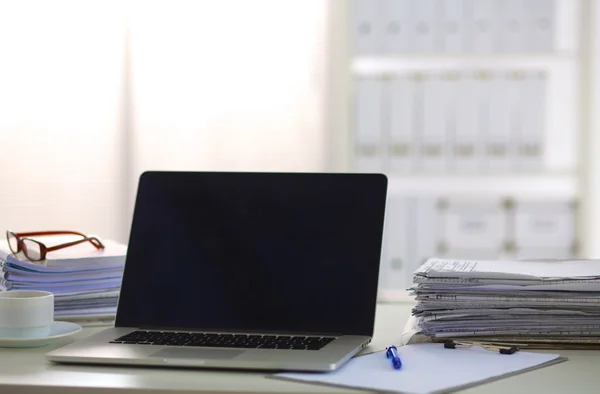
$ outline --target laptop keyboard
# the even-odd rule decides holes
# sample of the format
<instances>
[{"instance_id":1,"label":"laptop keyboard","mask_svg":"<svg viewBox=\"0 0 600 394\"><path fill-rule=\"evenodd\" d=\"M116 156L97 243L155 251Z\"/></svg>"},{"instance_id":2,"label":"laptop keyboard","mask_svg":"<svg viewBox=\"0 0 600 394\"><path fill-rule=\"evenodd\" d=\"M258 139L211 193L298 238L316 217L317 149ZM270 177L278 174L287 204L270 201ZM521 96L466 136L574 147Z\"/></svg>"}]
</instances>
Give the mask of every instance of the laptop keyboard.
<instances>
[{"instance_id":1,"label":"laptop keyboard","mask_svg":"<svg viewBox=\"0 0 600 394\"><path fill-rule=\"evenodd\" d=\"M148 331L138 330L125 335L110 342L116 344L157 345L175 346L206 347L242 348L261 349L281 349L304 350L318 350L336 338L331 337L309 336L252 335L238 334L195 333Z\"/></svg>"}]
</instances>

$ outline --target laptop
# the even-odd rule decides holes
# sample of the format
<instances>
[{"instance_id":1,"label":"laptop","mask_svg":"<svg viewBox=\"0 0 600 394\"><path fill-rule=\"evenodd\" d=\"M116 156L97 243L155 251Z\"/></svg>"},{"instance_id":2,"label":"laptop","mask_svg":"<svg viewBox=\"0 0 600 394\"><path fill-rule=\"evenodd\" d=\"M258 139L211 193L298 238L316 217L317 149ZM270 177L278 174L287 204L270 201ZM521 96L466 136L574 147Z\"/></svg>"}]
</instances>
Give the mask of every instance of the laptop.
<instances>
[{"instance_id":1,"label":"laptop","mask_svg":"<svg viewBox=\"0 0 600 394\"><path fill-rule=\"evenodd\" d=\"M387 178L382 174L320 173L198 172L152 171L141 174L139 182L115 323L112 327L48 353L47 358L53 362L74 363L303 371L334 371L370 342L373 334L387 187Z\"/></svg>"}]
</instances>

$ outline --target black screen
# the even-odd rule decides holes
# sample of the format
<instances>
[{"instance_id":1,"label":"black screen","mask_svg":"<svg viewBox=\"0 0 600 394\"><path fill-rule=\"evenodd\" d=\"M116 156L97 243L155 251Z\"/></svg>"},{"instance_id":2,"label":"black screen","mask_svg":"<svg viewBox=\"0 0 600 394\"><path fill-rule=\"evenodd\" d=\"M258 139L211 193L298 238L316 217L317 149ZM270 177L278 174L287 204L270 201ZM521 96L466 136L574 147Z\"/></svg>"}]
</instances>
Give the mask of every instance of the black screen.
<instances>
[{"instance_id":1,"label":"black screen","mask_svg":"<svg viewBox=\"0 0 600 394\"><path fill-rule=\"evenodd\" d=\"M387 177L379 174L187 172L145 172L140 178L116 322L116 326L203 330L252 331L304 333L336 333L372 335L373 329L387 187Z\"/></svg>"}]
</instances>

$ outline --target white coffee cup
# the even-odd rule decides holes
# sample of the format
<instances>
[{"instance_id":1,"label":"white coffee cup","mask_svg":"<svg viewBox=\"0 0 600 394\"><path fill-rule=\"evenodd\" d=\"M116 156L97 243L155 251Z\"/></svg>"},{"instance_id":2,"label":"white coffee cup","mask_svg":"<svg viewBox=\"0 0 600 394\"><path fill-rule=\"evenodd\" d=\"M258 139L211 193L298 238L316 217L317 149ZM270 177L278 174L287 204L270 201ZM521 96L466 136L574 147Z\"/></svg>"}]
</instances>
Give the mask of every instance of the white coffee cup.
<instances>
[{"instance_id":1,"label":"white coffee cup","mask_svg":"<svg viewBox=\"0 0 600 394\"><path fill-rule=\"evenodd\" d=\"M31 338L44 337L48 335L54 319L54 296L51 292L32 290L17 290L11 291L0 292L0 338Z\"/></svg>"}]
</instances>

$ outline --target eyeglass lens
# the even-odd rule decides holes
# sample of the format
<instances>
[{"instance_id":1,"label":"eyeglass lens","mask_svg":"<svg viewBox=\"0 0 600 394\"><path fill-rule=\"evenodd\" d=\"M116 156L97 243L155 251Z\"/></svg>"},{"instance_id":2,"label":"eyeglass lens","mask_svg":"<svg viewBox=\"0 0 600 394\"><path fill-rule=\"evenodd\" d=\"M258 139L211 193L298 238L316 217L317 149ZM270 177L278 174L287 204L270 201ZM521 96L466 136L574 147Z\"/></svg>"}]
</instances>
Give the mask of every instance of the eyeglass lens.
<instances>
[{"instance_id":1,"label":"eyeglass lens","mask_svg":"<svg viewBox=\"0 0 600 394\"><path fill-rule=\"evenodd\" d=\"M37 261L41 259L41 248L40 244L34 241L25 238L25 239L22 240L23 251L26 257L33 261Z\"/></svg>"},{"instance_id":2,"label":"eyeglass lens","mask_svg":"<svg viewBox=\"0 0 600 394\"><path fill-rule=\"evenodd\" d=\"M18 239L14 233L8 232L7 233L7 239L9 246L9 247L14 254L18 253L19 251Z\"/></svg>"}]
</instances>

